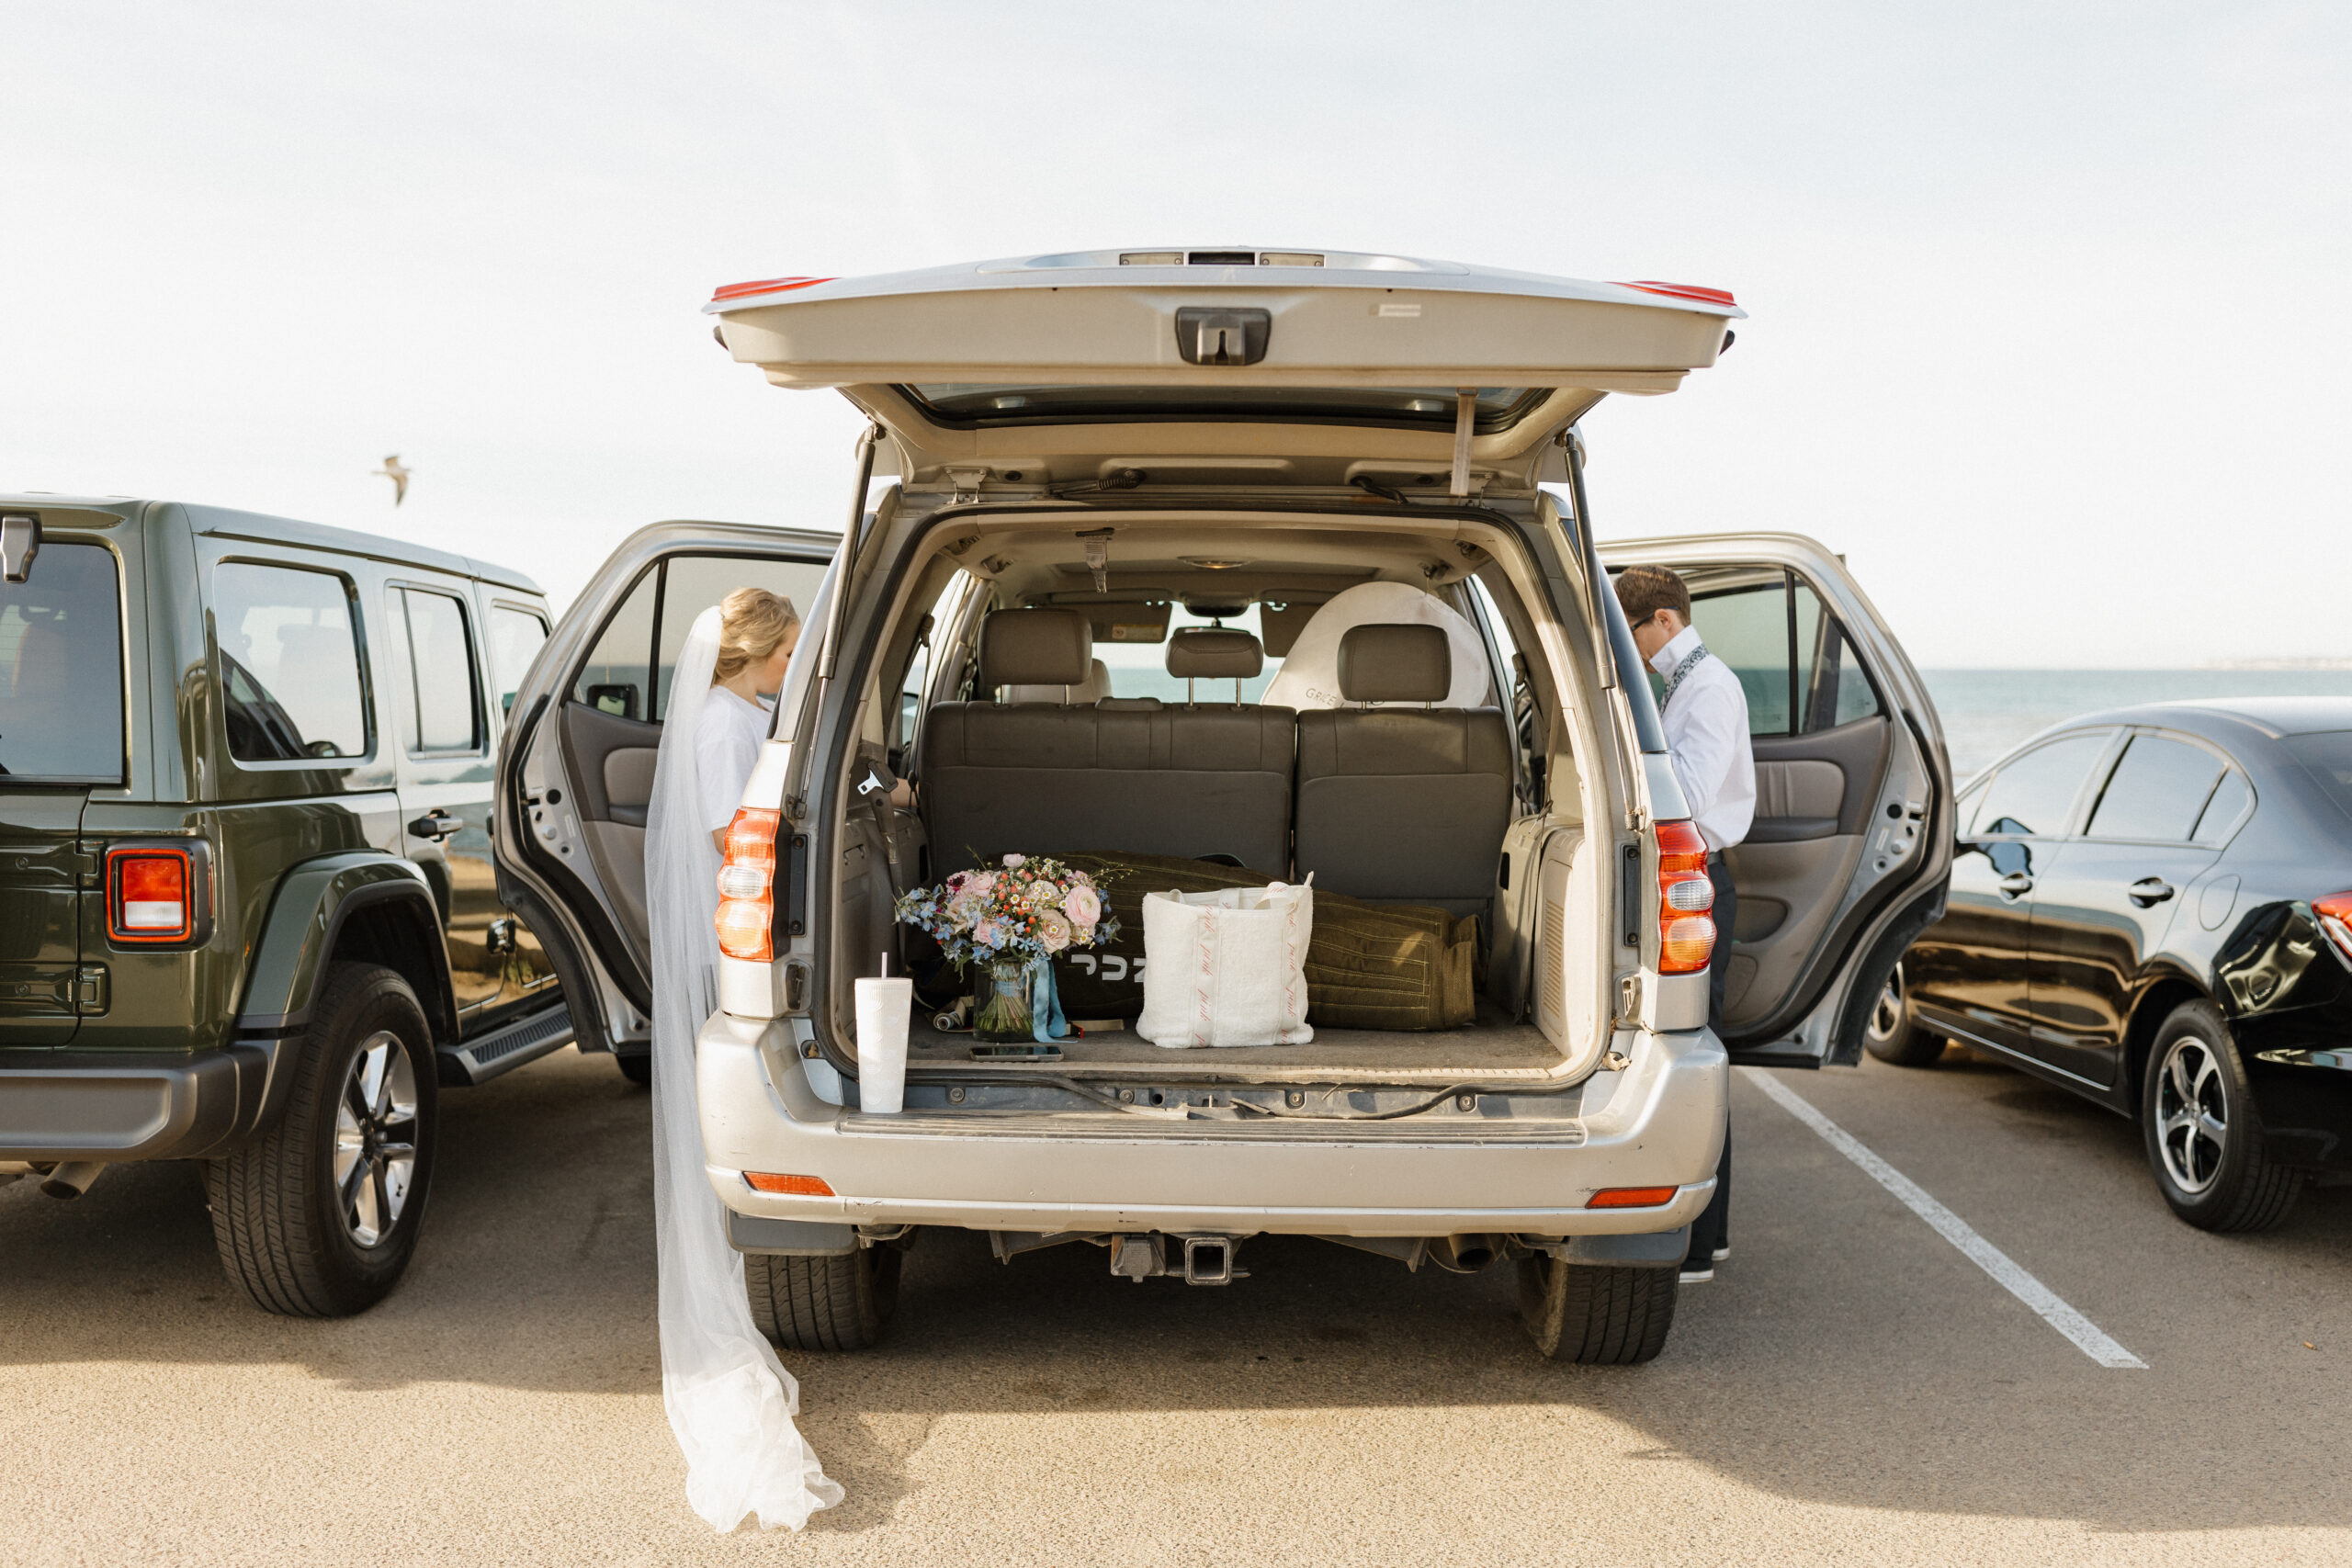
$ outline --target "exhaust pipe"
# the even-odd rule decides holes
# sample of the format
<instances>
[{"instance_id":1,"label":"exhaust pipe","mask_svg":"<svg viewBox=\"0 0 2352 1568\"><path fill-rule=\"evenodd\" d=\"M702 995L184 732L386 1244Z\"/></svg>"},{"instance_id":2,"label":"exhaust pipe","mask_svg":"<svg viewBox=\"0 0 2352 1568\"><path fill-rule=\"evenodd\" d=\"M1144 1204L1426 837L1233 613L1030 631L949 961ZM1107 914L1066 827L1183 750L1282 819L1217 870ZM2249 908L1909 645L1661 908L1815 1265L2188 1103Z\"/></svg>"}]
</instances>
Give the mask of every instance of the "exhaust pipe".
<instances>
[{"instance_id":1,"label":"exhaust pipe","mask_svg":"<svg viewBox=\"0 0 2352 1568\"><path fill-rule=\"evenodd\" d=\"M1481 1270L1492 1263L1504 1248L1500 1237L1487 1234L1466 1234L1438 1238L1434 1250L1442 1266L1457 1272L1470 1273Z\"/></svg>"},{"instance_id":2,"label":"exhaust pipe","mask_svg":"<svg viewBox=\"0 0 2352 1568\"><path fill-rule=\"evenodd\" d=\"M82 1196L106 1167L103 1162L63 1162L51 1168L40 1183L40 1191L58 1200L71 1200Z\"/></svg>"}]
</instances>

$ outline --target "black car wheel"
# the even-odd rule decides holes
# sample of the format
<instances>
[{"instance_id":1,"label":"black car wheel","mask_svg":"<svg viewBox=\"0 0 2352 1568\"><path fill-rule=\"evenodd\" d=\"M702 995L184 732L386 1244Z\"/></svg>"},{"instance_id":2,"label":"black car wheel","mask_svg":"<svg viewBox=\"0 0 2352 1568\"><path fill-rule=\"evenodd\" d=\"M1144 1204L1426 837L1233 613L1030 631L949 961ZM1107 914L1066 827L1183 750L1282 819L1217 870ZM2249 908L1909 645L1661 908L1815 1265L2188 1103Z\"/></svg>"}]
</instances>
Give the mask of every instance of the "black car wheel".
<instances>
[{"instance_id":1,"label":"black car wheel","mask_svg":"<svg viewBox=\"0 0 2352 1568\"><path fill-rule=\"evenodd\" d=\"M413 1250L430 1185L436 1122L435 1065L426 1018L407 981L389 967L339 963L330 968L313 1002L311 1025L280 1045L292 1077L286 1110L270 1131L229 1156L207 1162L206 1178L217 1244L226 1272L258 1305L289 1316L335 1316L365 1310L394 1288Z\"/></svg>"},{"instance_id":2,"label":"black car wheel","mask_svg":"<svg viewBox=\"0 0 2352 1568\"><path fill-rule=\"evenodd\" d=\"M2202 1229L2224 1232L2264 1230L2283 1221L2305 1181L2301 1172L2270 1160L2242 1065L2220 1011L2208 1000L2186 1003L2165 1019L2147 1059L2140 1114L2150 1164L2165 1201L2181 1219Z\"/></svg>"},{"instance_id":3,"label":"black car wheel","mask_svg":"<svg viewBox=\"0 0 2352 1568\"><path fill-rule=\"evenodd\" d=\"M1661 1352L1672 1325L1680 1278L1677 1269L1568 1264L1544 1253L1521 1258L1519 1264L1519 1300L1522 1323L1543 1357L1582 1364L1642 1364Z\"/></svg>"},{"instance_id":4,"label":"black car wheel","mask_svg":"<svg viewBox=\"0 0 2352 1568\"><path fill-rule=\"evenodd\" d=\"M1872 1056L1893 1065L1916 1067L1933 1065L1942 1055L1947 1042L1940 1036L1928 1032L1918 1024L1911 1006L1902 966L1898 962L1865 1022L1862 1043Z\"/></svg>"},{"instance_id":5,"label":"black car wheel","mask_svg":"<svg viewBox=\"0 0 2352 1568\"><path fill-rule=\"evenodd\" d=\"M802 1350L854 1350L867 1348L880 1340L896 1309L902 1258L900 1247L887 1243L837 1257L796 1257L747 1254L743 1257L747 1291L754 1324L770 1341L781 1348Z\"/></svg>"}]
</instances>

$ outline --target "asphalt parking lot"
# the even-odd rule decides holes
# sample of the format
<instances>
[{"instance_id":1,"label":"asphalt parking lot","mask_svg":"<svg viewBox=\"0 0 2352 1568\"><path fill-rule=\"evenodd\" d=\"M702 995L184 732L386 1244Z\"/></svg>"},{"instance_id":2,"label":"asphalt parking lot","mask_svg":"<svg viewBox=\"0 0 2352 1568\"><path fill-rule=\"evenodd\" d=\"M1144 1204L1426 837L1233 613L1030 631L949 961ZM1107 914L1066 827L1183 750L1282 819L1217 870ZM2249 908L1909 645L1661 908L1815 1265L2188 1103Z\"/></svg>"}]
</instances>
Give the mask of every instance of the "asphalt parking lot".
<instances>
[{"instance_id":1,"label":"asphalt parking lot","mask_svg":"<svg viewBox=\"0 0 2352 1568\"><path fill-rule=\"evenodd\" d=\"M1666 1355L1644 1369L1585 1370L1538 1361L1521 1339L1506 1270L1461 1279L1303 1240L1252 1243L1248 1280L1226 1291L1111 1280L1098 1249L1067 1247L998 1265L973 1237L930 1237L910 1255L894 1338L868 1355L799 1359L805 1428L850 1497L799 1537L713 1534L689 1512L658 1398L645 1100L602 1060L565 1054L445 1104L444 1153L424 1247L403 1288L363 1318L322 1324L268 1317L223 1282L193 1168L114 1169L78 1204L55 1203L23 1181L0 1190L0 1563L684 1562L741 1560L950 1563L2184 1562L2339 1563L2352 1559L2352 1484L2343 1474L2345 1412L2352 1406L2352 1189L2312 1192L2277 1234L2213 1238L2176 1223L2154 1193L2131 1125L1960 1052L1928 1073L1870 1066L1778 1079L1912 1180L2146 1366L2100 1366L1753 1082L1734 1089L1741 1156L1733 1257L1712 1284L1689 1288Z\"/></svg>"}]
</instances>

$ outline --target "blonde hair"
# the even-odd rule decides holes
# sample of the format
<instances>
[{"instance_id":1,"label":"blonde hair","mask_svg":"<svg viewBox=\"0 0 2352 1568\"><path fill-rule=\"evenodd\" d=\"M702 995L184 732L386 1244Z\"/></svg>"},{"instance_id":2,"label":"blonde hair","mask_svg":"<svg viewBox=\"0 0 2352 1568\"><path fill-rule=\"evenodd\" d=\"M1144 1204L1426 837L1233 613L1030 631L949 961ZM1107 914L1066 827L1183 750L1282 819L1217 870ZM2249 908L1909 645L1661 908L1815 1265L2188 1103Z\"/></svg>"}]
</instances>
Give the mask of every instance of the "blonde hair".
<instances>
[{"instance_id":1,"label":"blonde hair","mask_svg":"<svg viewBox=\"0 0 2352 1568\"><path fill-rule=\"evenodd\" d=\"M732 679L746 670L765 662L800 623L800 617L788 599L755 586L735 589L721 601L722 630L713 679L714 685Z\"/></svg>"}]
</instances>

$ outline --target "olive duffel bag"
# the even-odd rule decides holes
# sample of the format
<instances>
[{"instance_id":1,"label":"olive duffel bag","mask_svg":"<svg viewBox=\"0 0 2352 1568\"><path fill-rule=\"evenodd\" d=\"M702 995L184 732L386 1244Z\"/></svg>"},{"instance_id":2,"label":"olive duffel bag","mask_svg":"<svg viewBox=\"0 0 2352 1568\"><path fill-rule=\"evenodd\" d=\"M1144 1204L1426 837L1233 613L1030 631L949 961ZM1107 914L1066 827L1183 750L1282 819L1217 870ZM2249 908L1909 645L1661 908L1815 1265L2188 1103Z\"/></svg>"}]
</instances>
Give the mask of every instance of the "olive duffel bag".
<instances>
[{"instance_id":1,"label":"olive duffel bag","mask_svg":"<svg viewBox=\"0 0 2352 1568\"><path fill-rule=\"evenodd\" d=\"M1466 1025L1475 1018L1479 964L1477 920L1433 908L1372 903L1317 889L1306 974L1309 995L1307 1022L1317 1028L1351 1028L1417 1032ZM1061 954L1055 962L1056 981L1066 1014L1072 1019L1136 1019L1142 1010L1143 897L1149 891L1199 892L1267 885L1280 878L1203 860L1089 852L1055 857L1092 877L1123 930L1109 945Z\"/></svg>"}]
</instances>

